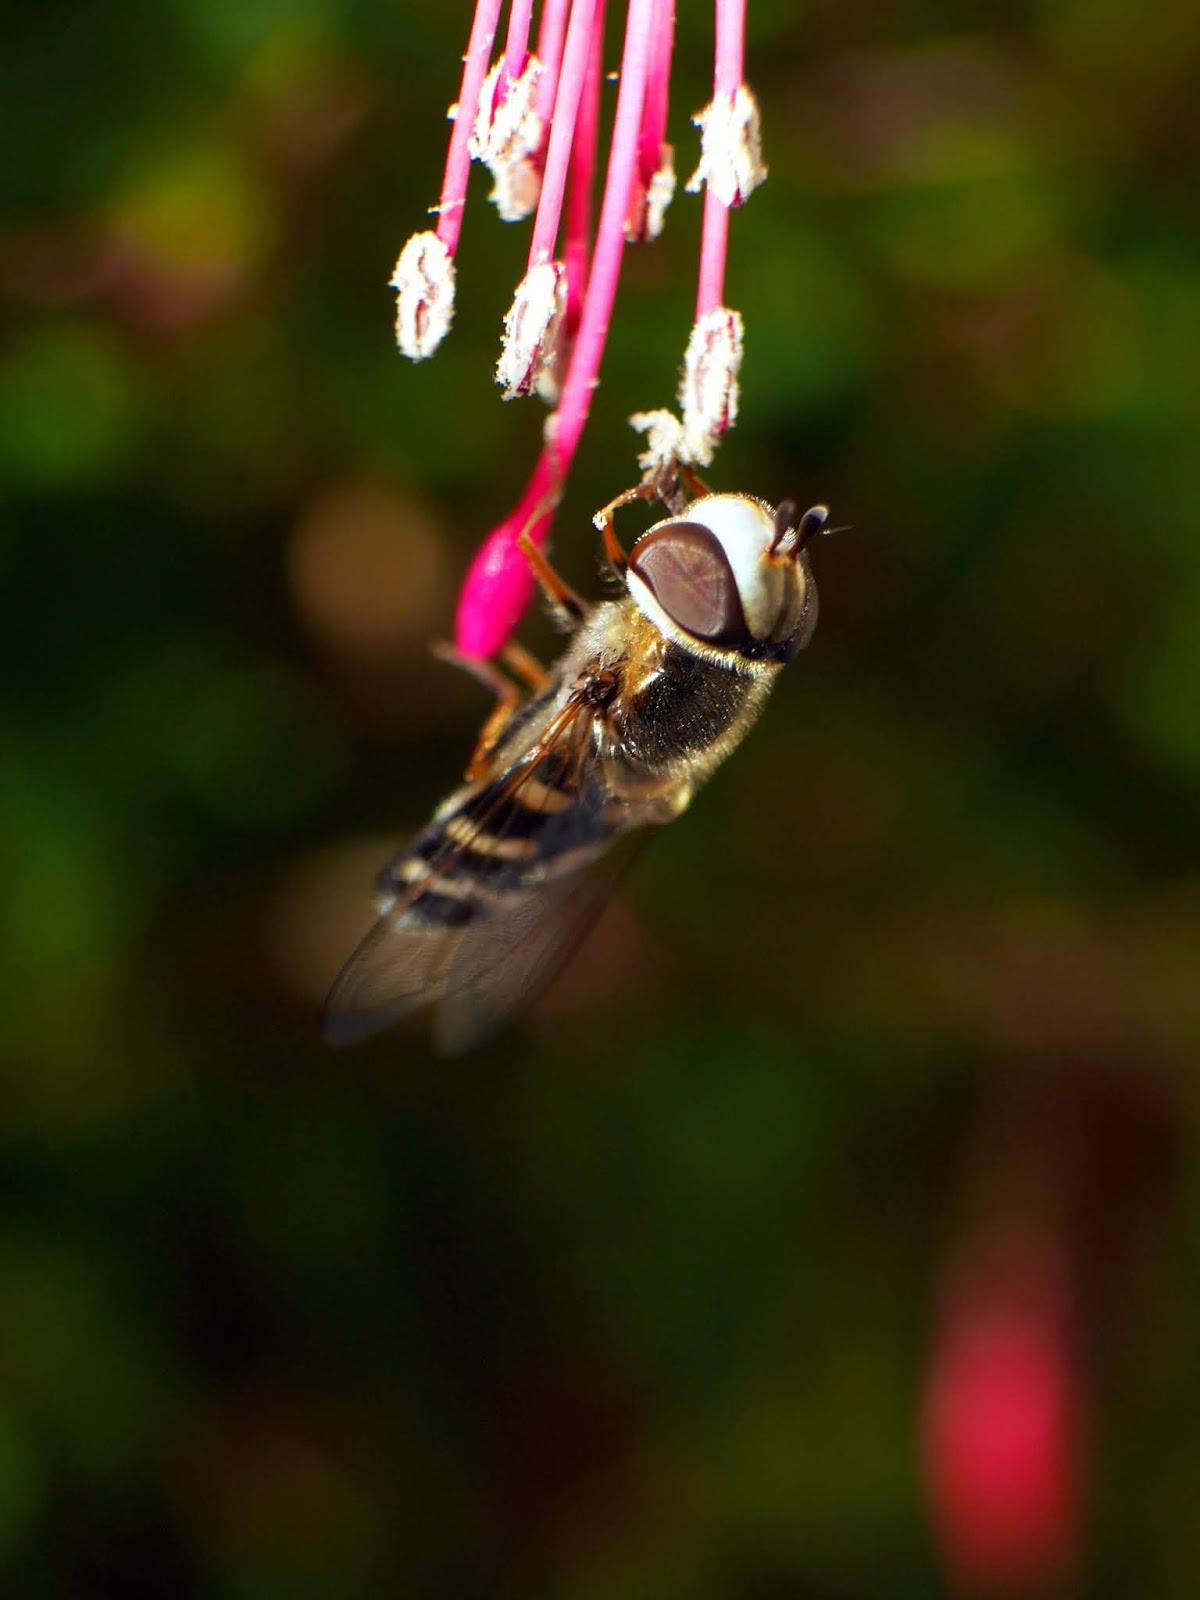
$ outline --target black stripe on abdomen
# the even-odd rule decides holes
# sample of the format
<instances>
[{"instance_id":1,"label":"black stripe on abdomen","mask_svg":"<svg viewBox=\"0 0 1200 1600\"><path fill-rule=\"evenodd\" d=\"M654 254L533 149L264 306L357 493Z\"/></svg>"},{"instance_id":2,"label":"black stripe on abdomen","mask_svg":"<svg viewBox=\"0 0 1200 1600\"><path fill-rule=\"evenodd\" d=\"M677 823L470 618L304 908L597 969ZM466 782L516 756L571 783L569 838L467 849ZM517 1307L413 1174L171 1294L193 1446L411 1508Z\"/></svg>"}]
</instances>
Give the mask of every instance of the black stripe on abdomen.
<instances>
[{"instance_id":1,"label":"black stripe on abdomen","mask_svg":"<svg viewBox=\"0 0 1200 1600\"><path fill-rule=\"evenodd\" d=\"M512 776L468 795L454 811L430 824L381 874L377 885L384 894L406 897L414 913L425 898L452 899L457 908L469 904L474 896L486 901L490 896L532 886L542 879L555 860L566 853L605 840L612 825L602 817L603 795L595 785L588 785L582 793L569 792L546 780L544 761L526 783L512 789ZM461 925L471 917L439 906L433 907L430 919L446 925ZM428 875L430 887L416 894L417 887Z\"/></svg>"},{"instance_id":2,"label":"black stripe on abdomen","mask_svg":"<svg viewBox=\"0 0 1200 1600\"><path fill-rule=\"evenodd\" d=\"M464 927L486 912L486 903L476 899L462 898L430 889L421 891L406 909L406 917L431 926L442 927Z\"/></svg>"}]
</instances>

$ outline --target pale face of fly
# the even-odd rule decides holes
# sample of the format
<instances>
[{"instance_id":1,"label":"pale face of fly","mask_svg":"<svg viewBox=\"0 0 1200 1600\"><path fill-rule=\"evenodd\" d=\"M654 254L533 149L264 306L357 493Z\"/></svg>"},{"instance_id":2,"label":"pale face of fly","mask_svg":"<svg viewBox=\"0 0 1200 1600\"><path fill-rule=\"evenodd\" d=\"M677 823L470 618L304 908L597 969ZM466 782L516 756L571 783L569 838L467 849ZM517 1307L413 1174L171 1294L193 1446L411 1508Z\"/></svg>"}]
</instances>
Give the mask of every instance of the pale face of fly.
<instances>
[{"instance_id":1,"label":"pale face of fly","mask_svg":"<svg viewBox=\"0 0 1200 1600\"><path fill-rule=\"evenodd\" d=\"M669 639L696 653L730 663L789 661L807 641L817 621L817 595L805 546L828 518L824 507L815 507L798 519L791 501L776 509L746 495L714 494L694 501L683 516L667 518L644 533L631 548L626 576L627 589L637 606Z\"/></svg>"}]
</instances>

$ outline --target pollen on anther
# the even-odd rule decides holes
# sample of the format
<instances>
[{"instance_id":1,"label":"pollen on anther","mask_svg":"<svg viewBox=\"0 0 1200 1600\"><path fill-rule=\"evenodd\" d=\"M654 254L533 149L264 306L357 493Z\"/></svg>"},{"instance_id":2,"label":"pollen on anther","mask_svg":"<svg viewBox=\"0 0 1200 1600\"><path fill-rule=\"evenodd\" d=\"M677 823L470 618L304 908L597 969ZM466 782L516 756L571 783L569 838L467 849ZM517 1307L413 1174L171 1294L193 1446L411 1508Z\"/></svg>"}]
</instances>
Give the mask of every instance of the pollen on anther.
<instances>
[{"instance_id":1,"label":"pollen on anther","mask_svg":"<svg viewBox=\"0 0 1200 1600\"><path fill-rule=\"evenodd\" d=\"M689 338L679 396L689 460L699 465L710 465L716 441L736 420L739 398L738 378L743 350L743 323L740 313L718 306L698 319Z\"/></svg>"},{"instance_id":2,"label":"pollen on anther","mask_svg":"<svg viewBox=\"0 0 1200 1600\"><path fill-rule=\"evenodd\" d=\"M672 469L681 461L691 461L683 425L673 413L665 408L632 414L628 419L630 426L646 437L646 448L638 457L638 464L644 474L658 474ZM602 518L596 517L596 525L601 526Z\"/></svg>"},{"instance_id":3,"label":"pollen on anther","mask_svg":"<svg viewBox=\"0 0 1200 1600\"><path fill-rule=\"evenodd\" d=\"M453 318L455 294L455 270L453 260L446 246L433 231L425 231L414 235L405 243L389 283L397 291L396 336L401 351L415 362L432 356L449 330Z\"/></svg>"},{"instance_id":4,"label":"pollen on anther","mask_svg":"<svg viewBox=\"0 0 1200 1600\"><path fill-rule=\"evenodd\" d=\"M644 188L636 185L631 204L631 215L626 223L625 232L627 240L637 243L653 241L662 233L666 212L674 196L676 185L673 146L664 142L660 148L659 165Z\"/></svg>"},{"instance_id":5,"label":"pollen on anther","mask_svg":"<svg viewBox=\"0 0 1200 1600\"><path fill-rule=\"evenodd\" d=\"M559 261L546 261L531 267L521 282L505 319L501 353L495 375L507 399L531 393L552 369L558 350L558 336L566 303L566 269Z\"/></svg>"},{"instance_id":6,"label":"pollen on anther","mask_svg":"<svg viewBox=\"0 0 1200 1600\"><path fill-rule=\"evenodd\" d=\"M743 83L733 95L717 93L710 104L692 119L701 130L701 160L687 186L688 192L697 192L705 183L726 207L739 206L768 175L761 153L760 113L754 95Z\"/></svg>"},{"instance_id":7,"label":"pollen on anther","mask_svg":"<svg viewBox=\"0 0 1200 1600\"><path fill-rule=\"evenodd\" d=\"M665 220L665 214L674 196L676 185L673 146L664 143L659 167L653 175L647 190L646 205L646 235L648 239L656 239L661 234Z\"/></svg>"},{"instance_id":8,"label":"pollen on anther","mask_svg":"<svg viewBox=\"0 0 1200 1600\"><path fill-rule=\"evenodd\" d=\"M541 179L540 161L546 126L536 109L537 85L543 69L537 57L531 54L518 78L508 79L501 62L495 65L485 80L469 145L471 155L488 166L495 182L491 196L503 221L519 221L532 213L538 201Z\"/></svg>"}]
</instances>

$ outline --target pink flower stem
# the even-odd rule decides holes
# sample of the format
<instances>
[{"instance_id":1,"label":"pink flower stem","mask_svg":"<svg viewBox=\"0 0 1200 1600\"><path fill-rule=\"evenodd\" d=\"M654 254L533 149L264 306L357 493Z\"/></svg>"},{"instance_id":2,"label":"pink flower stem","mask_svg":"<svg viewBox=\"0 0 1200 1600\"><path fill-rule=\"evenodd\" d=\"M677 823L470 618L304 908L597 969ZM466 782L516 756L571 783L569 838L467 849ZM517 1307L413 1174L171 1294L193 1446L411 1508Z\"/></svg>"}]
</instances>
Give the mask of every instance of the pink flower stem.
<instances>
[{"instance_id":1,"label":"pink flower stem","mask_svg":"<svg viewBox=\"0 0 1200 1600\"><path fill-rule=\"evenodd\" d=\"M471 31L447 158L438 212L437 235L451 257L455 253L460 233L470 163L469 142L475 119L482 85L488 70L502 0L478 0Z\"/></svg>"},{"instance_id":2,"label":"pink flower stem","mask_svg":"<svg viewBox=\"0 0 1200 1600\"><path fill-rule=\"evenodd\" d=\"M729 209L715 194L711 183L706 183L696 310L696 321L723 305L729 217ZM741 85L744 71L744 46L745 0L717 0L714 81L714 95L733 96Z\"/></svg>"},{"instance_id":3,"label":"pink flower stem","mask_svg":"<svg viewBox=\"0 0 1200 1600\"><path fill-rule=\"evenodd\" d=\"M715 92L733 96L741 85L744 77L744 44L746 0L716 0L716 43L714 85Z\"/></svg>"},{"instance_id":4,"label":"pink flower stem","mask_svg":"<svg viewBox=\"0 0 1200 1600\"><path fill-rule=\"evenodd\" d=\"M533 0L513 0L506 39L504 63L502 78L509 83L519 77L524 68L528 55L528 41L531 21Z\"/></svg>"},{"instance_id":5,"label":"pink flower stem","mask_svg":"<svg viewBox=\"0 0 1200 1600\"><path fill-rule=\"evenodd\" d=\"M540 21L536 52L542 67L542 73L537 86L535 109L544 124L548 124L553 112L562 58L569 6L569 0L545 0Z\"/></svg>"},{"instance_id":6,"label":"pink flower stem","mask_svg":"<svg viewBox=\"0 0 1200 1600\"><path fill-rule=\"evenodd\" d=\"M494 655L507 641L527 607L535 586L531 569L517 542L524 531L539 545L545 542L557 497L549 452L543 449L523 496L508 517L488 535L472 562L461 591L456 616L456 646L465 655L478 659Z\"/></svg>"},{"instance_id":7,"label":"pink flower stem","mask_svg":"<svg viewBox=\"0 0 1200 1600\"><path fill-rule=\"evenodd\" d=\"M554 104L550 138L528 258L530 268L553 257L556 243L579 108L587 73L598 0L573 0L557 93Z\"/></svg>"},{"instance_id":8,"label":"pink flower stem","mask_svg":"<svg viewBox=\"0 0 1200 1600\"><path fill-rule=\"evenodd\" d=\"M596 0L595 17L585 81L576 124L575 138L572 149L567 205L564 257L567 287L566 334L571 339L578 326L585 286L592 219L592 204L599 122L599 106L602 66L605 0Z\"/></svg>"},{"instance_id":9,"label":"pink flower stem","mask_svg":"<svg viewBox=\"0 0 1200 1600\"><path fill-rule=\"evenodd\" d=\"M702 231L696 310L696 321L723 305L729 214L728 207L718 198L710 184L706 184Z\"/></svg>"},{"instance_id":10,"label":"pink flower stem","mask_svg":"<svg viewBox=\"0 0 1200 1600\"><path fill-rule=\"evenodd\" d=\"M675 0L657 0L651 61L648 79L640 142L639 176L643 185L648 185L660 166L662 144L665 137L668 116L670 64L673 52L675 21Z\"/></svg>"},{"instance_id":11,"label":"pink flower stem","mask_svg":"<svg viewBox=\"0 0 1200 1600\"><path fill-rule=\"evenodd\" d=\"M557 412L553 416L552 446L560 479L566 476L590 409L614 301L625 241L624 226L637 165L638 141L646 90L656 0L629 0L619 92L597 236L576 340Z\"/></svg>"},{"instance_id":12,"label":"pink flower stem","mask_svg":"<svg viewBox=\"0 0 1200 1600\"><path fill-rule=\"evenodd\" d=\"M656 0L629 0L620 85L597 238L583 303L580 324L558 409L551 419L552 434L519 505L487 538L470 567L461 593L456 622L456 643L465 654L479 658L496 653L513 633L532 593L533 582L517 540L523 531L539 545L547 539L555 506L589 412L612 310L625 241L624 224L636 171Z\"/></svg>"}]
</instances>

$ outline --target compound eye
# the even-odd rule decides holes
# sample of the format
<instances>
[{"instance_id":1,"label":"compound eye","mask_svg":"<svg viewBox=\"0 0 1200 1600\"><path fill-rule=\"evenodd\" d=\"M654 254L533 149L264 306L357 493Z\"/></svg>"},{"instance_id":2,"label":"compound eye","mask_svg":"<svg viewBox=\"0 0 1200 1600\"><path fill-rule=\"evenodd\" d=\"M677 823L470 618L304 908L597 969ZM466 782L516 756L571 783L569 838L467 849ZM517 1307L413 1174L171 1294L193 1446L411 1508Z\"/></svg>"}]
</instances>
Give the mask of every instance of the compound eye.
<instances>
[{"instance_id":1,"label":"compound eye","mask_svg":"<svg viewBox=\"0 0 1200 1600\"><path fill-rule=\"evenodd\" d=\"M676 520L648 533L632 548L629 568L645 583L667 616L686 632L706 642L723 646L735 645L746 637L744 613L735 577L722 546L709 528L697 522Z\"/></svg>"}]
</instances>

